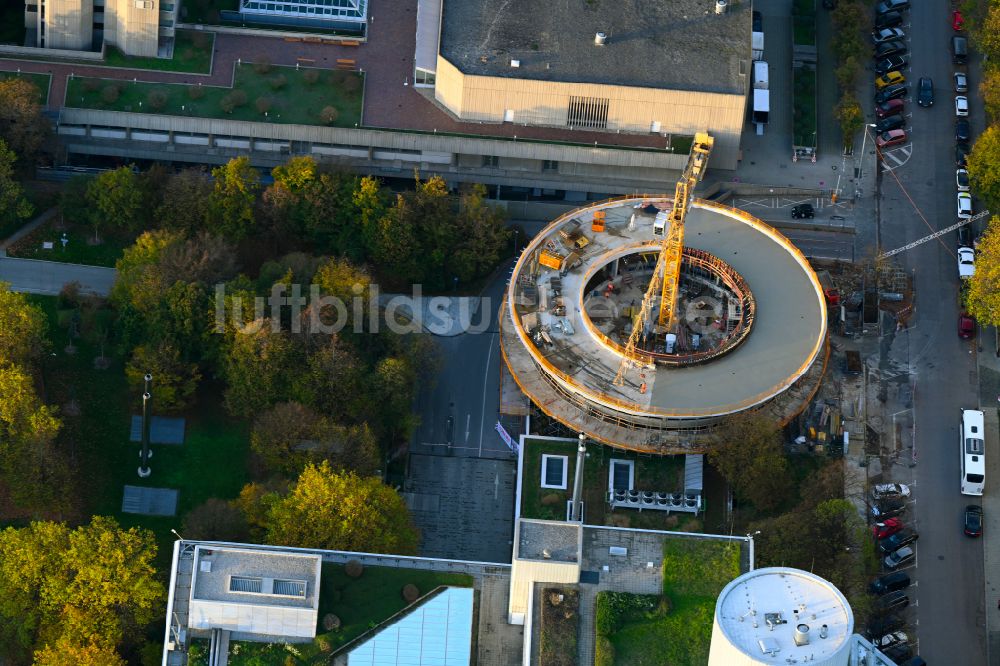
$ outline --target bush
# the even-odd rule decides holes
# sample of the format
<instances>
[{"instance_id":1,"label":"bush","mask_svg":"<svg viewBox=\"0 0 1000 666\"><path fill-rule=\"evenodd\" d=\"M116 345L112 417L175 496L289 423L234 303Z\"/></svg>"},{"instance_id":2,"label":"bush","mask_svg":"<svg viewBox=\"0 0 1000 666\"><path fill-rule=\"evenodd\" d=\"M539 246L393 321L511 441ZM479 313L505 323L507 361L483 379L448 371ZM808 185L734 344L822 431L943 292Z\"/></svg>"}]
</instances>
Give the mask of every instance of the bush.
<instances>
[{"instance_id":1,"label":"bush","mask_svg":"<svg viewBox=\"0 0 1000 666\"><path fill-rule=\"evenodd\" d=\"M344 569L346 575L352 578L358 578L363 574L364 568L360 561L356 560L350 560L345 565Z\"/></svg>"},{"instance_id":2,"label":"bush","mask_svg":"<svg viewBox=\"0 0 1000 666\"><path fill-rule=\"evenodd\" d=\"M313 85L318 82L319 76L319 72L315 69L308 69L303 72L302 78L304 82L309 86Z\"/></svg>"},{"instance_id":3,"label":"bush","mask_svg":"<svg viewBox=\"0 0 1000 666\"><path fill-rule=\"evenodd\" d=\"M332 613L327 613L323 618L323 626L326 631L336 631L340 629L341 625L341 621L339 617Z\"/></svg>"},{"instance_id":4,"label":"bush","mask_svg":"<svg viewBox=\"0 0 1000 666\"><path fill-rule=\"evenodd\" d=\"M339 115L338 110L332 106L325 106L320 113L320 118L324 124L332 124L338 119Z\"/></svg>"},{"instance_id":5,"label":"bush","mask_svg":"<svg viewBox=\"0 0 1000 666\"><path fill-rule=\"evenodd\" d=\"M100 87L100 80L95 78L85 78L82 82L82 86L85 92L96 92Z\"/></svg>"},{"instance_id":6,"label":"bush","mask_svg":"<svg viewBox=\"0 0 1000 666\"><path fill-rule=\"evenodd\" d=\"M247 102L247 97L246 92L240 89L235 89L229 94L232 98L233 102L236 107L240 107L244 106Z\"/></svg>"},{"instance_id":7,"label":"bush","mask_svg":"<svg viewBox=\"0 0 1000 666\"><path fill-rule=\"evenodd\" d=\"M81 299L80 290L82 285L77 281L73 281L65 284L59 292L57 301L58 305L58 309L62 310L67 309L75 309L81 306Z\"/></svg>"},{"instance_id":8,"label":"bush","mask_svg":"<svg viewBox=\"0 0 1000 666\"><path fill-rule=\"evenodd\" d=\"M286 87L288 81L286 76L282 74L278 74L278 75L270 78L268 82L270 87L275 91L280 90Z\"/></svg>"},{"instance_id":9,"label":"bush","mask_svg":"<svg viewBox=\"0 0 1000 666\"><path fill-rule=\"evenodd\" d=\"M167 102L167 94L161 90L151 90L147 96L147 103L150 108L156 111L162 110L165 106Z\"/></svg>"},{"instance_id":10,"label":"bush","mask_svg":"<svg viewBox=\"0 0 1000 666\"><path fill-rule=\"evenodd\" d=\"M546 506L552 506L557 505L563 502L564 500L561 494L557 493L548 493L542 497L540 501L541 505Z\"/></svg>"},{"instance_id":11,"label":"bush","mask_svg":"<svg viewBox=\"0 0 1000 666\"><path fill-rule=\"evenodd\" d=\"M408 603L414 603L420 596L420 590L416 585L410 584L406 584L402 589L402 598Z\"/></svg>"},{"instance_id":12,"label":"bush","mask_svg":"<svg viewBox=\"0 0 1000 666\"><path fill-rule=\"evenodd\" d=\"M188 95L191 100L198 100L203 98L205 94L204 89L199 85L192 85L188 87Z\"/></svg>"},{"instance_id":13,"label":"bush","mask_svg":"<svg viewBox=\"0 0 1000 666\"><path fill-rule=\"evenodd\" d=\"M253 65L254 71L259 74L262 75L268 74L272 68L272 64L270 60L266 57L262 57Z\"/></svg>"},{"instance_id":14,"label":"bush","mask_svg":"<svg viewBox=\"0 0 1000 666\"><path fill-rule=\"evenodd\" d=\"M272 107L272 103L270 98L264 97L258 97L255 102L255 106L258 112L262 115L270 111Z\"/></svg>"},{"instance_id":15,"label":"bush","mask_svg":"<svg viewBox=\"0 0 1000 666\"><path fill-rule=\"evenodd\" d=\"M104 102L108 104L114 104L119 98L121 94L117 85L108 85L103 88L101 95Z\"/></svg>"},{"instance_id":16,"label":"bush","mask_svg":"<svg viewBox=\"0 0 1000 666\"><path fill-rule=\"evenodd\" d=\"M341 87L344 93L349 94L358 92L361 88L362 83L359 75L352 73L347 73L347 76L342 80Z\"/></svg>"},{"instance_id":17,"label":"bush","mask_svg":"<svg viewBox=\"0 0 1000 666\"><path fill-rule=\"evenodd\" d=\"M607 636L600 635L596 637L595 650L595 666L614 666L615 662L615 647Z\"/></svg>"},{"instance_id":18,"label":"bush","mask_svg":"<svg viewBox=\"0 0 1000 666\"><path fill-rule=\"evenodd\" d=\"M235 107L231 94L228 94L221 98L220 103L220 107L225 113L230 114L234 111Z\"/></svg>"},{"instance_id":19,"label":"bush","mask_svg":"<svg viewBox=\"0 0 1000 666\"><path fill-rule=\"evenodd\" d=\"M600 636L612 636L620 629L621 624L638 615L647 617L659 614L663 597L659 595L641 595L606 591L598 593L595 620L595 631ZM663 614L669 612L670 602L666 599Z\"/></svg>"}]
</instances>

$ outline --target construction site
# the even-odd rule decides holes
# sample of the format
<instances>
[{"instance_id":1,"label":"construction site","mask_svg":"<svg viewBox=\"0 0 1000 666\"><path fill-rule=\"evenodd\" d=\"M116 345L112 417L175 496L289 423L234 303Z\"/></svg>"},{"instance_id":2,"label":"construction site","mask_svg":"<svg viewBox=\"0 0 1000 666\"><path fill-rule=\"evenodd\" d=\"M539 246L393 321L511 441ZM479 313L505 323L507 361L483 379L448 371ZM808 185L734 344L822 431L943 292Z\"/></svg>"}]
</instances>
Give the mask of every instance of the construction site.
<instances>
[{"instance_id":1,"label":"construction site","mask_svg":"<svg viewBox=\"0 0 1000 666\"><path fill-rule=\"evenodd\" d=\"M699 135L705 149L700 157L697 139L689 163L673 197L648 195L615 199L579 208L557 218L532 240L516 264L501 313L501 347L508 369L518 386L542 412L571 429L613 446L651 453L688 453L705 449L707 432L725 416L761 408L784 424L803 411L820 385L828 355L825 290L806 258L781 233L742 210L690 197L712 146L710 137Z\"/></svg>"}]
</instances>

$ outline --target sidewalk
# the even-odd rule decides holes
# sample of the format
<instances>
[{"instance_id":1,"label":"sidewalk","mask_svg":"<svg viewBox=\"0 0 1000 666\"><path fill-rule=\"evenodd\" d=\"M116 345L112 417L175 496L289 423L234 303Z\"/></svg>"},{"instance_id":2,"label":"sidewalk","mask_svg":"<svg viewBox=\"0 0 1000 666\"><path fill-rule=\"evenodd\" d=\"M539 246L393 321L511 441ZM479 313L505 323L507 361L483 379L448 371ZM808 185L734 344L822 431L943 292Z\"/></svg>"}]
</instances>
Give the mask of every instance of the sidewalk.
<instances>
[{"instance_id":1,"label":"sidewalk","mask_svg":"<svg viewBox=\"0 0 1000 666\"><path fill-rule=\"evenodd\" d=\"M980 330L978 362L980 393L980 407L984 412L986 449L991 455L986 456L987 489L982 498L984 513L983 537L986 623L988 665L1000 665L1000 611L994 609L995 602L1000 604L1000 492L994 491L1000 479L1000 420L997 407L1000 396L1000 365L992 329Z\"/></svg>"},{"instance_id":2,"label":"sidewalk","mask_svg":"<svg viewBox=\"0 0 1000 666\"><path fill-rule=\"evenodd\" d=\"M15 243L33 232L59 214L59 206L54 206L37 216L34 220L30 221L9 237L0 241L0 257L6 257L8 248Z\"/></svg>"}]
</instances>

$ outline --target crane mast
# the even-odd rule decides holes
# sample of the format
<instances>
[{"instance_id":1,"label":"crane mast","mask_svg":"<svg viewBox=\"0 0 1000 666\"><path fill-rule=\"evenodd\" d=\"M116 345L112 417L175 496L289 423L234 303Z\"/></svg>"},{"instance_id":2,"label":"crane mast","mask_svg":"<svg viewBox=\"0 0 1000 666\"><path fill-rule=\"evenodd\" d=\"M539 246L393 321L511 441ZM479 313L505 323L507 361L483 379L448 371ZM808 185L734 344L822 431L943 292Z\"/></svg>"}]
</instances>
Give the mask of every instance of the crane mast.
<instances>
[{"instance_id":1,"label":"crane mast","mask_svg":"<svg viewBox=\"0 0 1000 666\"><path fill-rule=\"evenodd\" d=\"M650 362L651 358L642 352L637 352L638 343L647 322L651 320L654 297L660 291L660 307L658 317L658 324L670 331L676 323L676 309L683 251L684 227L687 212L697 183L703 178L714 141L708 133L700 132L695 135L684 171L676 184L673 204L664 229L664 239L661 244L656 266L642 301L641 307L633 322L633 327L623 353L623 358L613 381L614 385L623 386L627 368L633 364L640 365Z\"/></svg>"}]
</instances>

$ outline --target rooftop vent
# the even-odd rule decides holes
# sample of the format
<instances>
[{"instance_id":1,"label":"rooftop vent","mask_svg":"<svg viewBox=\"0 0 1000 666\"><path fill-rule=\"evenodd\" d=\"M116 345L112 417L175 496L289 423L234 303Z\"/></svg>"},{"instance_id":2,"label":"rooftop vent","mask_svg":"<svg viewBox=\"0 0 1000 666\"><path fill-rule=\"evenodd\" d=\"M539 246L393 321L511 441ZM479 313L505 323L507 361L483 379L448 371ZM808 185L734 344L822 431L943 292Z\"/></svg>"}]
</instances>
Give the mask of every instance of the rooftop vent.
<instances>
[{"instance_id":1,"label":"rooftop vent","mask_svg":"<svg viewBox=\"0 0 1000 666\"><path fill-rule=\"evenodd\" d=\"M519 68L521 63L520 64L520 60L516 59L511 59L510 62L510 66L513 68Z\"/></svg>"},{"instance_id":2,"label":"rooftop vent","mask_svg":"<svg viewBox=\"0 0 1000 666\"><path fill-rule=\"evenodd\" d=\"M260 594L263 590L263 582L261 578L256 578L241 576L232 576L230 579L230 592L246 593L253 593Z\"/></svg>"},{"instance_id":3,"label":"rooftop vent","mask_svg":"<svg viewBox=\"0 0 1000 666\"><path fill-rule=\"evenodd\" d=\"M543 558L546 559L551 559L551 554L550 550L546 548L547 549L543 549L542 554Z\"/></svg>"},{"instance_id":4,"label":"rooftop vent","mask_svg":"<svg viewBox=\"0 0 1000 666\"><path fill-rule=\"evenodd\" d=\"M728 4L727 0L716 0L715 7L715 13L720 15L725 14L727 10Z\"/></svg>"},{"instance_id":5,"label":"rooftop vent","mask_svg":"<svg viewBox=\"0 0 1000 666\"><path fill-rule=\"evenodd\" d=\"M774 627L787 623L787 621L782 618L781 612L773 612L771 613L765 613L765 622L769 628L769 630L773 631Z\"/></svg>"},{"instance_id":6,"label":"rooftop vent","mask_svg":"<svg viewBox=\"0 0 1000 666\"><path fill-rule=\"evenodd\" d=\"M301 580L287 580L275 579L273 582L273 587L272 591L274 595L287 596L303 598L306 596L306 582Z\"/></svg>"},{"instance_id":7,"label":"rooftop vent","mask_svg":"<svg viewBox=\"0 0 1000 666\"><path fill-rule=\"evenodd\" d=\"M820 638L822 639L826 639L828 635L828 625L824 623L821 627L820 634Z\"/></svg>"},{"instance_id":8,"label":"rooftop vent","mask_svg":"<svg viewBox=\"0 0 1000 666\"><path fill-rule=\"evenodd\" d=\"M798 624L795 628L793 638L796 646L803 646L809 644L809 625L802 623L804 624Z\"/></svg>"},{"instance_id":9,"label":"rooftop vent","mask_svg":"<svg viewBox=\"0 0 1000 666\"><path fill-rule=\"evenodd\" d=\"M607 38L606 33L602 32L597 32L594 39L595 45L601 46L606 44Z\"/></svg>"}]
</instances>

